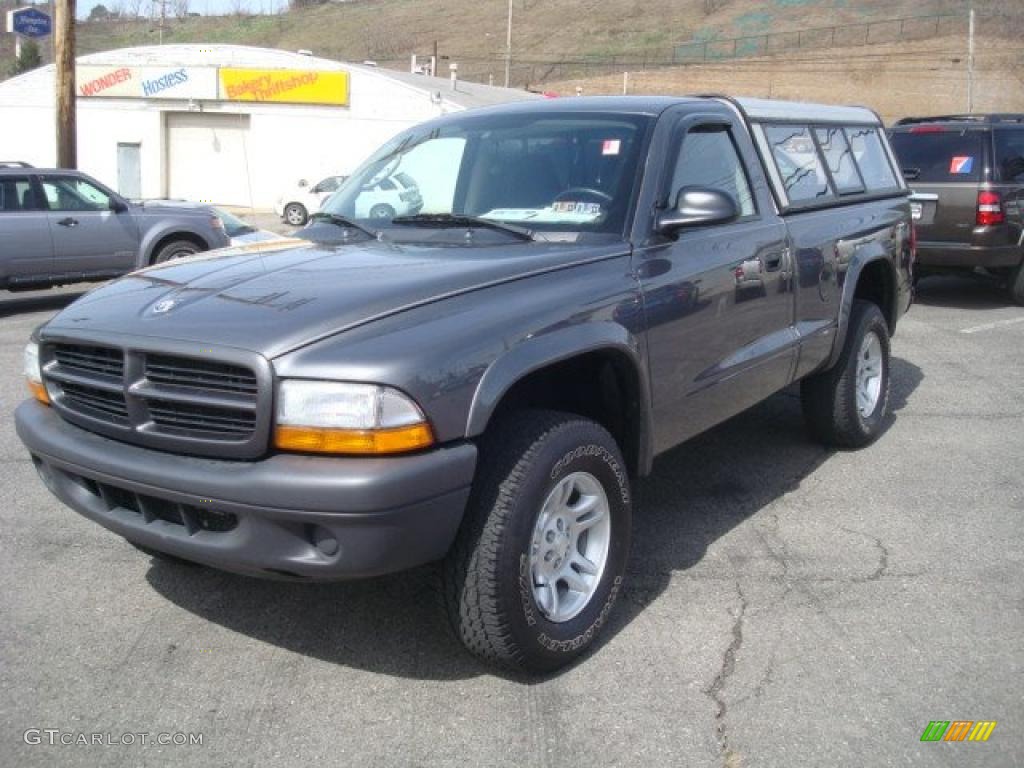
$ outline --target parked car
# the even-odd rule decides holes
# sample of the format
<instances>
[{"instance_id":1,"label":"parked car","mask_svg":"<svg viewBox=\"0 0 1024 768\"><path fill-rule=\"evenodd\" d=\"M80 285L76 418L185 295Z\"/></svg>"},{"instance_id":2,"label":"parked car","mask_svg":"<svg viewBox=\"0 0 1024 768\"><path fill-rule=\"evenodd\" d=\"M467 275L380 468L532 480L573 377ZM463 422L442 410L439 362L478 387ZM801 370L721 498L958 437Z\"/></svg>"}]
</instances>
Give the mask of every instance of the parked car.
<instances>
[{"instance_id":1,"label":"parked car","mask_svg":"<svg viewBox=\"0 0 1024 768\"><path fill-rule=\"evenodd\" d=\"M0 289L25 290L71 283L111 279L141 267L230 244L220 220L207 205L185 204L171 208L148 203L131 203L93 178L77 171L13 167L0 170Z\"/></svg>"},{"instance_id":2,"label":"parked car","mask_svg":"<svg viewBox=\"0 0 1024 768\"><path fill-rule=\"evenodd\" d=\"M658 455L799 380L809 434L829 445L858 449L880 437L889 419L890 337L909 304L913 253L908 196L878 117L868 109L719 98L615 97L524 102L444 116L404 132L367 161L295 240L269 244L258 260L237 251L142 270L82 297L39 329L25 349L26 376L34 398L17 407L15 425L46 486L67 505L144 550L256 576L311 581L367 577L443 560L444 598L455 633L475 655L508 667L551 671L590 648L606 622L627 576L635 485ZM379 183L413 168L427 203L419 213L380 218L369 204Z\"/></svg>"},{"instance_id":3,"label":"parked car","mask_svg":"<svg viewBox=\"0 0 1024 768\"><path fill-rule=\"evenodd\" d=\"M215 213L221 219L232 246L243 245L251 243L273 241L283 239L283 236L267 230L257 228L231 213L221 208L214 208Z\"/></svg>"},{"instance_id":4,"label":"parked car","mask_svg":"<svg viewBox=\"0 0 1024 768\"><path fill-rule=\"evenodd\" d=\"M310 215L320 210L322 203L333 194L347 177L342 175L331 175L325 177L311 187L305 179L299 180L295 186L285 191L278 199L275 205L275 213L291 226L299 227L305 225Z\"/></svg>"},{"instance_id":5,"label":"parked car","mask_svg":"<svg viewBox=\"0 0 1024 768\"><path fill-rule=\"evenodd\" d=\"M414 179L406 173L400 171L379 180L373 180L359 192L355 199L355 215L360 218L389 220L397 216L412 215L421 211L423 201L420 191Z\"/></svg>"},{"instance_id":6,"label":"parked car","mask_svg":"<svg viewBox=\"0 0 1024 768\"><path fill-rule=\"evenodd\" d=\"M916 272L918 277L945 271L968 271L982 268L1004 280L1013 301L1024 305L1024 114L990 114L903 118L891 130L891 142L908 184L914 190L913 206L918 239Z\"/></svg>"}]
</instances>

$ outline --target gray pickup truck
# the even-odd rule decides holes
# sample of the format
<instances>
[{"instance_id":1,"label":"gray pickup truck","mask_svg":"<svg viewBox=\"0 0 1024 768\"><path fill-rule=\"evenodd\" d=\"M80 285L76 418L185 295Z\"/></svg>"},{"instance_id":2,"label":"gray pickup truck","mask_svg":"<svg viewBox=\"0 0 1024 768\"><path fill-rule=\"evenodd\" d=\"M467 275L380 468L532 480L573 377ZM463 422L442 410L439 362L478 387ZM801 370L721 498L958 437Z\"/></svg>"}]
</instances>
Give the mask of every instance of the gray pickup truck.
<instances>
[{"instance_id":1,"label":"gray pickup truck","mask_svg":"<svg viewBox=\"0 0 1024 768\"><path fill-rule=\"evenodd\" d=\"M211 207L201 204L164 201L130 202L84 173L61 169L38 169L24 164L0 163L0 289L28 290L72 283L108 280L144 266L230 244L222 222Z\"/></svg>"},{"instance_id":2,"label":"gray pickup truck","mask_svg":"<svg viewBox=\"0 0 1024 768\"><path fill-rule=\"evenodd\" d=\"M568 663L592 644L622 589L629 549L634 488L657 455L799 380L809 432L829 444L852 448L870 444L887 424L890 338L909 303L913 254L908 197L877 115L866 109L716 98L570 98L479 110L438 119L402 133L372 156L331 198L298 239L224 251L138 271L82 297L41 328L26 349L26 374L34 397L16 409L17 429L47 487L67 505L144 549L246 574L304 581L367 577L441 560L445 599L455 630L471 651L498 664L545 671ZM365 196L397 172L414 179L424 199L420 212L388 218L357 218Z\"/></svg>"}]
</instances>

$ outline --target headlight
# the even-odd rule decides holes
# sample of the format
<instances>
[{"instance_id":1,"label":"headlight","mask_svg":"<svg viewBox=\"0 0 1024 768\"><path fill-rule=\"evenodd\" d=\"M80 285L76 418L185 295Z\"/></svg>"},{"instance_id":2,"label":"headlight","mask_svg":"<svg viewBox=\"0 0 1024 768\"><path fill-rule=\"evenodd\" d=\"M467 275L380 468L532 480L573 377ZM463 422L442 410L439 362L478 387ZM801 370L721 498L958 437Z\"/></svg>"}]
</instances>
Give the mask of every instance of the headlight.
<instances>
[{"instance_id":1,"label":"headlight","mask_svg":"<svg viewBox=\"0 0 1024 768\"><path fill-rule=\"evenodd\" d=\"M307 380L285 380L279 384L274 444L277 448L293 451L344 454L390 454L417 450L434 444L432 432L421 410L410 398L395 390L377 385Z\"/></svg>"},{"instance_id":2,"label":"headlight","mask_svg":"<svg viewBox=\"0 0 1024 768\"><path fill-rule=\"evenodd\" d=\"M35 399L45 404L49 404L50 402L42 377L39 359L39 346L37 342L31 340L25 347L23 356L24 366L24 373L30 390Z\"/></svg>"}]
</instances>

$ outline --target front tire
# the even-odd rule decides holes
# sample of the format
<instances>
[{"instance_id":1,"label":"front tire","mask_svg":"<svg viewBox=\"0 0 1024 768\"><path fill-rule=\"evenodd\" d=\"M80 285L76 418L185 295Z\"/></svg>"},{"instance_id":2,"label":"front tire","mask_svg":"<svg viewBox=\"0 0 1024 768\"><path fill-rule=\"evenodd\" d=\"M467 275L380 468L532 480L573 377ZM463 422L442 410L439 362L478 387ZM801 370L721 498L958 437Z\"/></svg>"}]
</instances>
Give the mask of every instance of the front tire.
<instances>
[{"instance_id":1,"label":"front tire","mask_svg":"<svg viewBox=\"0 0 1024 768\"><path fill-rule=\"evenodd\" d=\"M804 416L811 435L824 444L842 448L861 448L880 437L888 410L890 383L890 342L888 325L879 307L871 302L855 299L841 358L831 369L804 379L801 383L801 397Z\"/></svg>"},{"instance_id":2,"label":"front tire","mask_svg":"<svg viewBox=\"0 0 1024 768\"><path fill-rule=\"evenodd\" d=\"M619 448L609 433L594 422L576 416L548 411L521 411L493 426L481 444L481 459L467 517L444 568L446 606L455 632L471 652L485 660L516 670L547 672L565 666L585 652L606 622L622 586L629 550L632 506L628 476Z\"/></svg>"}]
</instances>

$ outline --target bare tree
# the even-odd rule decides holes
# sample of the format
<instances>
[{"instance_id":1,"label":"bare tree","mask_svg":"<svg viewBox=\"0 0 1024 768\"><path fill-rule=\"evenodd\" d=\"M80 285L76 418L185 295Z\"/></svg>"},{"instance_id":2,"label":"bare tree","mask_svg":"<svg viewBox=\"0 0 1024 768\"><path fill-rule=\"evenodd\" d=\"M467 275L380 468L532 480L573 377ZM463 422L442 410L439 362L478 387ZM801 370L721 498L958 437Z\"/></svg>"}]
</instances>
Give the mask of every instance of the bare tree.
<instances>
[{"instance_id":1,"label":"bare tree","mask_svg":"<svg viewBox=\"0 0 1024 768\"><path fill-rule=\"evenodd\" d=\"M230 0L229 7L232 15L237 16L247 16L251 14L249 0Z\"/></svg>"},{"instance_id":2,"label":"bare tree","mask_svg":"<svg viewBox=\"0 0 1024 768\"><path fill-rule=\"evenodd\" d=\"M172 6L174 15L180 20L187 18L190 10L190 0L172 0Z\"/></svg>"}]
</instances>

